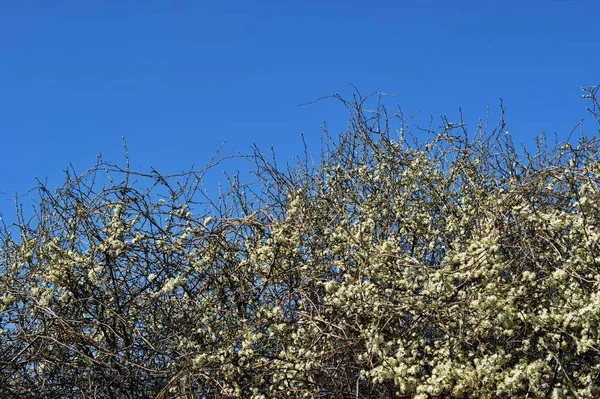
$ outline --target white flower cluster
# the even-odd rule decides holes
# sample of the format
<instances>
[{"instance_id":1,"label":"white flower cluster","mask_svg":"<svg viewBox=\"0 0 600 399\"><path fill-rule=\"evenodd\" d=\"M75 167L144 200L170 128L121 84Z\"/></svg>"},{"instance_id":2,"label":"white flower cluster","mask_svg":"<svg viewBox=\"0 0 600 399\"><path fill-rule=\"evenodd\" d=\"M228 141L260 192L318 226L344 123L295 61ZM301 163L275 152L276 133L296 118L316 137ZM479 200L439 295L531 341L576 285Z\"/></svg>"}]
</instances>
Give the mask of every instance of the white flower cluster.
<instances>
[{"instance_id":1,"label":"white flower cluster","mask_svg":"<svg viewBox=\"0 0 600 399\"><path fill-rule=\"evenodd\" d=\"M52 197L43 202L37 226L22 226L21 242L15 242L4 232L5 245L0 255L0 282L6 289L0 295L0 360L9 378L0 377L0 392L22 392L25 397L64 397L63 387L76 387L88 396L118 397L357 398L600 398L600 144L588 143L520 159L501 135L467 140L449 130L424 147L391 137L360 118L357 130L341 137L323 157L320 169L279 172L265 159L257 156L258 170L268 175L263 188L236 185L217 201L191 195L199 176L192 173L186 183L161 177L153 181L161 201L126 184L92 194L83 177L56 195L68 205L51 212L59 201ZM206 203L207 211L198 213L190 207Z\"/></svg>"}]
</instances>

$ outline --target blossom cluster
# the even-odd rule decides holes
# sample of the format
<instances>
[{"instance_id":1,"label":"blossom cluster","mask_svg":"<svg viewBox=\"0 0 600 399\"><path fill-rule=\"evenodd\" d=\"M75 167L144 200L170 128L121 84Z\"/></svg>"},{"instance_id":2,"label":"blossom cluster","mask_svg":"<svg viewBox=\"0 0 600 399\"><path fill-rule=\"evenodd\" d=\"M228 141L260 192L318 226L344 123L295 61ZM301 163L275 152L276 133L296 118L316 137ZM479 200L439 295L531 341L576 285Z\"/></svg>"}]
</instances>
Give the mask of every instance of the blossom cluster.
<instances>
[{"instance_id":1,"label":"blossom cluster","mask_svg":"<svg viewBox=\"0 0 600 399\"><path fill-rule=\"evenodd\" d=\"M404 138L404 120L399 134L381 130L381 119L368 119L361 103L354 103L350 130L328 144L319 167L303 166L281 172L261 153L252 158L261 184L235 185L216 201L199 190L204 170L177 176L145 175L102 163L91 174L68 178L66 186L54 193L42 189L35 219L18 224L19 238L3 229L0 257L0 345L0 397L313 398L507 398L511 397L594 398L600 396L600 142L583 137L578 145L548 149L541 143L534 155L519 156L501 128L490 133L478 131L473 135L446 130L424 146ZM110 173L108 183L97 188L103 171ZM144 189L136 179L151 182Z\"/></svg>"}]
</instances>

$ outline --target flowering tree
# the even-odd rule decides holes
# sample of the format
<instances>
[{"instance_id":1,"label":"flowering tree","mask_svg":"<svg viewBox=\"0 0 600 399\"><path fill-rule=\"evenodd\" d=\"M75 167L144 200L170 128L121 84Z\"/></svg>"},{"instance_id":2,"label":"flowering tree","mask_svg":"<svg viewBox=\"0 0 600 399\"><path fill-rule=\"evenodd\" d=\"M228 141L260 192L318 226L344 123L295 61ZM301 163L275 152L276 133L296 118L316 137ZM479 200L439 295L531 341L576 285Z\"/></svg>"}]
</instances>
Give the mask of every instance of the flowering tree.
<instances>
[{"instance_id":1,"label":"flowering tree","mask_svg":"<svg viewBox=\"0 0 600 399\"><path fill-rule=\"evenodd\" d=\"M577 145L548 146L540 138L535 154L518 155L505 131L504 119L489 133L482 124L468 135L464 123L445 123L424 145L410 140L408 120L401 113L390 118L382 106L368 113L360 96L349 102L340 98L352 114L348 131L326 143L319 166L302 161L284 171L277 168L275 162L257 151L248 157L260 182L243 185L234 177L229 191L214 200L201 189L205 170L176 175L144 174L102 162L82 176L68 173L65 185L54 193L41 186L35 216L1 230L0 262L0 396L20 398L425 398L598 397L600 390L600 148L597 138L582 137ZM595 87L585 93L592 103L591 112L600 125ZM398 132L389 127L395 119L401 124Z\"/></svg>"}]
</instances>

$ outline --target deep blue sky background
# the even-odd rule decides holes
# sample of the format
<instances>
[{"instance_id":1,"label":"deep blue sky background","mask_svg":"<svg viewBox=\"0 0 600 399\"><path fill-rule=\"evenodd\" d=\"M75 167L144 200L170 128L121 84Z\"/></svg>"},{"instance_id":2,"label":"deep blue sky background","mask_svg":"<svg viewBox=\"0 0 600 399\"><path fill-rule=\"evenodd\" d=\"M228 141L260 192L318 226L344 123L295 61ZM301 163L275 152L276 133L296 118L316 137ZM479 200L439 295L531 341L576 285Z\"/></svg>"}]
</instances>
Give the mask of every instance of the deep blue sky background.
<instances>
[{"instance_id":1,"label":"deep blue sky background","mask_svg":"<svg viewBox=\"0 0 600 399\"><path fill-rule=\"evenodd\" d=\"M317 154L323 120L336 132L344 129L346 112L335 100L302 107L296 105L337 92L346 96L353 94L349 82L365 93L378 90L398 94L387 105L399 104L408 113L421 109L424 116L446 114L454 120L460 105L473 127L488 105L495 109L501 96L508 108L509 128L515 141L530 144L541 129L565 139L585 112L586 103L580 98L580 86L600 85L600 2L596 1L311 1L132 1L21 0L0 2L0 213L10 220L12 196L36 185L34 178L47 179L51 188L62 183L63 171L71 162L79 172L92 166L100 152L106 160L123 164L122 135L127 138L133 168L147 171L150 165L164 173L174 173L204 164L224 140L228 142L223 153L246 152L253 142L266 149L273 144L282 160L303 152L299 134L303 131ZM593 124L586 132L595 133Z\"/></svg>"}]
</instances>

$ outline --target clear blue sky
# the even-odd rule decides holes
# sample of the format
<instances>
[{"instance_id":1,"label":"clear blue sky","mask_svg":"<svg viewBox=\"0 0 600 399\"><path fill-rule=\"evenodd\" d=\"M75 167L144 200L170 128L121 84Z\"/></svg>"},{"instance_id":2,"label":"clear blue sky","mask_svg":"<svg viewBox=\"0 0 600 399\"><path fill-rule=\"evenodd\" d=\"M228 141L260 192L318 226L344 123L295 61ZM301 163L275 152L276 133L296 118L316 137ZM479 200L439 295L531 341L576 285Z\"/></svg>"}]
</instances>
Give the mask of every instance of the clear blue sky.
<instances>
[{"instance_id":1,"label":"clear blue sky","mask_svg":"<svg viewBox=\"0 0 600 399\"><path fill-rule=\"evenodd\" d=\"M600 84L600 1L313 1L231 1L23 0L0 2L0 212L6 216L12 212L11 196L35 185L34 178L47 179L51 186L59 185L70 162L80 171L92 166L99 152L108 160L123 164L122 135L127 137L133 167L146 170L151 166L167 174L203 165L225 139L225 152L246 151L253 142L266 149L273 144L283 160L303 151L299 137L303 131L313 147L319 144L320 127L325 119L335 132L345 127L346 115L341 106L332 100L301 108L296 105L336 92L351 95L350 82L365 93L378 90L398 95L389 101L412 113L420 108L425 115L456 117L458 106L463 107L471 125L502 97L508 109L509 128L516 142L529 142L542 130L565 137L586 111L579 87Z\"/></svg>"}]
</instances>

